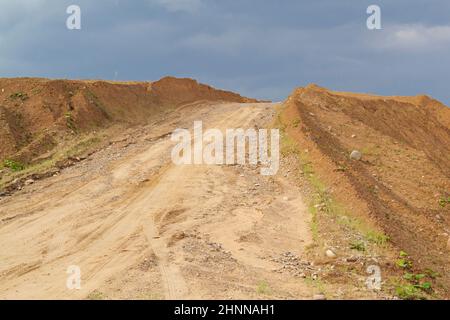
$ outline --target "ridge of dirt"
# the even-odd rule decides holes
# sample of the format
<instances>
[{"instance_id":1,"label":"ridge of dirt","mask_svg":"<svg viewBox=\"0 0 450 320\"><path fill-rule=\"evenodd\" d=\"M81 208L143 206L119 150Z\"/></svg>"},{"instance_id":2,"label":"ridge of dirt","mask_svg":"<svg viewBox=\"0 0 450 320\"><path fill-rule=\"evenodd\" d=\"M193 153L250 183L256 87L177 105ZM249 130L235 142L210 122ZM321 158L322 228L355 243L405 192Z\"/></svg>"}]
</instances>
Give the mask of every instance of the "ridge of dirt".
<instances>
[{"instance_id":1,"label":"ridge of dirt","mask_svg":"<svg viewBox=\"0 0 450 320\"><path fill-rule=\"evenodd\" d=\"M171 77L167 77L155 82L123 82L68 80L54 80L35 78L0 79L0 138L2 142L0 146L0 160L10 158L25 164L31 163L42 154L51 150L68 134L84 133L103 128L119 123L125 125L145 124L156 115L181 105L201 100L212 101L241 102L256 102L256 100L242 97L234 93L216 89L187 78L182 79Z\"/></svg>"},{"instance_id":2,"label":"ridge of dirt","mask_svg":"<svg viewBox=\"0 0 450 320\"><path fill-rule=\"evenodd\" d=\"M217 89L188 78L166 77L154 82L120 82L85 80L53 80L36 78L0 79L0 164L0 188L7 193L21 188L26 180L51 175L55 168L61 169L71 163L71 159L82 158L105 145L107 139L133 126L148 124L153 121L163 121L166 114L179 106L201 101L230 102L256 102L256 100L243 97L235 93ZM28 169L15 172L14 166ZM8 166L6 160L14 162Z\"/></svg>"},{"instance_id":3,"label":"ridge of dirt","mask_svg":"<svg viewBox=\"0 0 450 320\"><path fill-rule=\"evenodd\" d=\"M26 79L0 79L0 137L5 143L0 146L0 157L28 165L16 175L9 167L0 168L0 178L11 178L0 196L0 298L188 299L310 299L314 297L332 299L370 299L417 298L422 292L403 279L406 275L425 275L434 288L423 290L427 298L450 297L450 156L450 109L428 96L404 97L336 92L314 85L296 89L283 104L260 103L233 93L215 89L192 80L167 77L155 82L127 82ZM233 127L264 128L274 126L282 130L280 171L274 177L260 176L258 166L174 166L170 160L170 134L175 128L190 128L195 120L203 120L206 127L225 129ZM67 266L78 265L83 269L83 289L72 291L65 286ZM368 269L379 266L383 277L382 290L367 289ZM361 160L351 160L350 155L355 149L362 154ZM399 268L399 257L406 266ZM394 290L403 288L403 296Z\"/></svg>"},{"instance_id":4,"label":"ridge of dirt","mask_svg":"<svg viewBox=\"0 0 450 320\"><path fill-rule=\"evenodd\" d=\"M335 92L313 84L295 90L285 102L281 114L287 126L286 130L301 148L301 156L308 160L308 166L312 166L312 174L316 175L329 187L330 193L356 217L381 229L389 238L394 251L405 251L413 263L412 267L401 271L415 273L433 272L441 275L436 279L432 279L434 294L450 297L450 249L449 245L450 223L450 205L444 202L450 195L450 108L427 96L405 97L385 97L372 95ZM390 275L399 273L394 257L394 268L388 264L383 267ZM363 158L359 161L349 159L353 150L361 151Z\"/></svg>"}]
</instances>

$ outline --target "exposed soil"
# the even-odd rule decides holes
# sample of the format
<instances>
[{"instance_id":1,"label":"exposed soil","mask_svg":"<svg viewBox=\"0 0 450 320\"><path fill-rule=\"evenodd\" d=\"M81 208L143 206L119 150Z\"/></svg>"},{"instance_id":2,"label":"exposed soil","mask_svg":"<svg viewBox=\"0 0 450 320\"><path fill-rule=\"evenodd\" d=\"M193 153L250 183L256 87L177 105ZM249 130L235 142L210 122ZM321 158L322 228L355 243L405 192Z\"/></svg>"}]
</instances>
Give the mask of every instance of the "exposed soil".
<instances>
[{"instance_id":1,"label":"exposed soil","mask_svg":"<svg viewBox=\"0 0 450 320\"><path fill-rule=\"evenodd\" d=\"M373 221L388 235L396 249L406 251L413 259L413 268L409 272L423 273L428 268L440 274L435 287L438 292L449 297L450 283L450 254L448 245L450 230L450 205L442 201L450 196L450 109L437 101L426 96L408 97L386 97L334 92L312 85L296 90L285 103L284 118L288 126L288 131L299 143L302 152L312 164L316 173L330 188L334 197L357 216L366 221ZM362 161L351 160L350 155L353 150L362 152Z\"/></svg>"},{"instance_id":2,"label":"exposed soil","mask_svg":"<svg viewBox=\"0 0 450 320\"><path fill-rule=\"evenodd\" d=\"M255 100L242 97L235 93L219 90L206 85L200 84L191 79L180 79L167 77L155 82L134 82L124 83L101 81L53 80L31 78L9 79L0 79L0 138L2 142L0 146L0 160L7 158L28 164L42 160L40 156L54 149L62 140L74 138L70 134L91 132L109 127L114 124L134 125L147 123L157 115L168 111L180 105L201 100L237 102L251 102Z\"/></svg>"},{"instance_id":3,"label":"exposed soil","mask_svg":"<svg viewBox=\"0 0 450 320\"><path fill-rule=\"evenodd\" d=\"M305 246L311 241L308 222L309 216L298 191L282 177L274 178L260 176L258 167L236 166L174 166L170 159L170 150L173 144L167 134L176 128L192 126L194 120L202 119L207 127L226 128L259 126L270 121L275 111L272 104L214 104L206 103L183 107L168 115L164 124L150 125L124 133L123 138L53 177L38 181L9 197L1 199L0 256L0 297L5 298L219 298L311 298L312 291L297 273L276 273L284 264L270 260L287 252L301 258ZM66 287L66 269L71 265L80 265L83 280L82 289L70 291Z\"/></svg>"},{"instance_id":4,"label":"exposed soil","mask_svg":"<svg viewBox=\"0 0 450 320\"><path fill-rule=\"evenodd\" d=\"M0 194L0 298L53 299L309 299L393 299L405 273L439 272L440 276L431 280L433 289L423 293L428 298L449 297L450 204L442 200L450 196L450 110L430 97L386 97L334 92L314 85L298 89L282 104L263 103L203 85L189 79L165 78L153 83L123 83L34 79L0 79L0 156L0 160L9 159L25 166L17 172L7 166L0 170L3 188ZM257 165L174 165L170 158L173 145L170 136L175 128L191 128L196 120L202 120L205 128L280 128L282 135L280 171L274 176L262 176ZM66 285L68 268L73 265L81 267L81 290L69 290ZM382 290L370 290L365 283L373 266L382 268ZM404 269L399 268L397 260L402 249L414 263ZM352 150L361 151L361 160L350 160Z\"/></svg>"}]
</instances>

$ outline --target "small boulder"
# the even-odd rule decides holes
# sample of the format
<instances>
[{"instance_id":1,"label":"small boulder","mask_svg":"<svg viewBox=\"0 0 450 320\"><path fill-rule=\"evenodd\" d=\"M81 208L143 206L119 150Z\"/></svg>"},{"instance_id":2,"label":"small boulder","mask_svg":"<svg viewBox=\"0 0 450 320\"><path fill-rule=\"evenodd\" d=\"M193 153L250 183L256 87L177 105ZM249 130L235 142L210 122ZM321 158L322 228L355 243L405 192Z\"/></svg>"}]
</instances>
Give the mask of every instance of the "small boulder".
<instances>
[{"instance_id":1,"label":"small boulder","mask_svg":"<svg viewBox=\"0 0 450 320\"><path fill-rule=\"evenodd\" d=\"M30 179L26 180L24 183L26 186L29 185L33 184L35 181L36 180Z\"/></svg>"},{"instance_id":2,"label":"small boulder","mask_svg":"<svg viewBox=\"0 0 450 320\"><path fill-rule=\"evenodd\" d=\"M325 253L328 258L336 258L336 254L331 249L327 249Z\"/></svg>"},{"instance_id":3,"label":"small boulder","mask_svg":"<svg viewBox=\"0 0 450 320\"><path fill-rule=\"evenodd\" d=\"M350 159L358 161L362 159L362 153L359 151L356 150L352 151L350 155Z\"/></svg>"},{"instance_id":4,"label":"small boulder","mask_svg":"<svg viewBox=\"0 0 450 320\"><path fill-rule=\"evenodd\" d=\"M327 300L324 294L320 293L321 294L316 294L313 296L313 300Z\"/></svg>"}]
</instances>

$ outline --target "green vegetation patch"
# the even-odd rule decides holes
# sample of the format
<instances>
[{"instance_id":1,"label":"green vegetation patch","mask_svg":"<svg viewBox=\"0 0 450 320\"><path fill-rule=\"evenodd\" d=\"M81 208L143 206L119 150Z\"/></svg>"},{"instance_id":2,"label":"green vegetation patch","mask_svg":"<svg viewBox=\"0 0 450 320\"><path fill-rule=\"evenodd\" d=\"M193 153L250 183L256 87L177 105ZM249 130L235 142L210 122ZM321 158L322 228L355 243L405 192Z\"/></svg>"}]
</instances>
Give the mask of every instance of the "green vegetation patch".
<instances>
[{"instance_id":1,"label":"green vegetation patch","mask_svg":"<svg viewBox=\"0 0 450 320\"><path fill-rule=\"evenodd\" d=\"M433 290L431 281L440 275L436 273L430 269L426 269L424 273L413 273L412 270L413 265L407 253L402 250L399 255L399 258L396 263L398 267L404 270L403 280L407 283L401 283L397 284L396 289L396 293L399 298L406 300L421 300L426 299L426 294L432 294Z\"/></svg>"},{"instance_id":2,"label":"green vegetation patch","mask_svg":"<svg viewBox=\"0 0 450 320\"><path fill-rule=\"evenodd\" d=\"M14 93L10 95L10 99L15 100L19 100L24 101L28 99L29 98L27 94L22 92L17 92L15 93Z\"/></svg>"},{"instance_id":3,"label":"green vegetation patch","mask_svg":"<svg viewBox=\"0 0 450 320\"><path fill-rule=\"evenodd\" d=\"M439 205L444 208L448 205L450 204L450 196L446 197L441 197L439 200Z\"/></svg>"},{"instance_id":4,"label":"green vegetation patch","mask_svg":"<svg viewBox=\"0 0 450 320\"><path fill-rule=\"evenodd\" d=\"M3 166L7 168L9 168L14 172L16 172L21 171L25 169L25 165L24 165L21 163L20 162L9 159L5 159L3 162Z\"/></svg>"}]
</instances>

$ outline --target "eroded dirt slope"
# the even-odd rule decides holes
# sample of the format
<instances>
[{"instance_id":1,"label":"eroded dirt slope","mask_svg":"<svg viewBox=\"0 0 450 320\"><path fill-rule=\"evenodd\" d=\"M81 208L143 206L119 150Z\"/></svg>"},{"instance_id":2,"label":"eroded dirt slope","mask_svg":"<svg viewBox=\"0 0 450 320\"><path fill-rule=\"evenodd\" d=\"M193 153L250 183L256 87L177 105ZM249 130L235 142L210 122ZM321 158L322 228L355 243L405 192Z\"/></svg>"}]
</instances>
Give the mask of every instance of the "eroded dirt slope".
<instances>
[{"instance_id":1,"label":"eroded dirt slope","mask_svg":"<svg viewBox=\"0 0 450 320\"><path fill-rule=\"evenodd\" d=\"M434 290L413 289L430 297L448 296L449 280L449 190L450 120L448 108L428 97L386 97L334 92L314 85L298 89L282 104L256 103L232 93L216 90L187 79L166 78L154 83L113 84L108 82L50 81L39 79L23 79L19 86L12 80L3 80L2 134L11 140L4 149L25 161L42 161L47 146L50 153L62 143L61 136L69 135L69 140L102 136L103 145L95 145L94 150L45 175L46 179L35 179L27 183L25 174L34 172L34 166L23 169L24 177L9 191L0 195L0 298L122 298L163 299L244 298L310 299L316 294L331 299L417 297L404 290L404 295L395 292L395 287L411 290L403 276L407 274L427 274ZM257 166L174 166L170 158L173 145L169 135L177 128L191 128L195 120L202 120L205 128L259 128L278 127L282 130L281 167L276 176L262 177ZM73 265L80 266L82 274L82 289L70 291L66 286L67 268ZM372 266L381 267L383 288L379 291L368 289L366 281ZM402 270L396 263L401 250L408 253L401 259L414 264ZM350 160L353 149L362 152L362 160ZM21 145L23 127L29 138Z\"/></svg>"},{"instance_id":2,"label":"eroded dirt slope","mask_svg":"<svg viewBox=\"0 0 450 320\"><path fill-rule=\"evenodd\" d=\"M122 124L126 126L147 123L157 115L183 104L201 100L236 102L249 102L254 100L248 99L234 93L220 90L198 83L194 80L167 77L155 82L132 82L126 83L98 81L55 80L28 78L12 79L0 79L0 138L2 142L0 146L0 160L11 159L24 164L28 164L40 160L39 156L50 151L59 143L70 134L76 139L76 135L108 127L114 124Z\"/></svg>"},{"instance_id":3,"label":"eroded dirt slope","mask_svg":"<svg viewBox=\"0 0 450 320\"><path fill-rule=\"evenodd\" d=\"M312 165L314 173L329 186L332 195L363 220L376 222L390 238L396 249L405 251L413 261L413 267L404 271L412 273L440 273L437 289L448 296L450 287L450 253L449 249L450 219L450 138L450 109L437 101L426 96L408 97L384 97L371 95L334 92L314 85L295 90L287 100L283 112L288 131L299 143L302 155ZM361 151L363 158L359 161L350 160L350 155L353 150Z\"/></svg>"}]
</instances>

